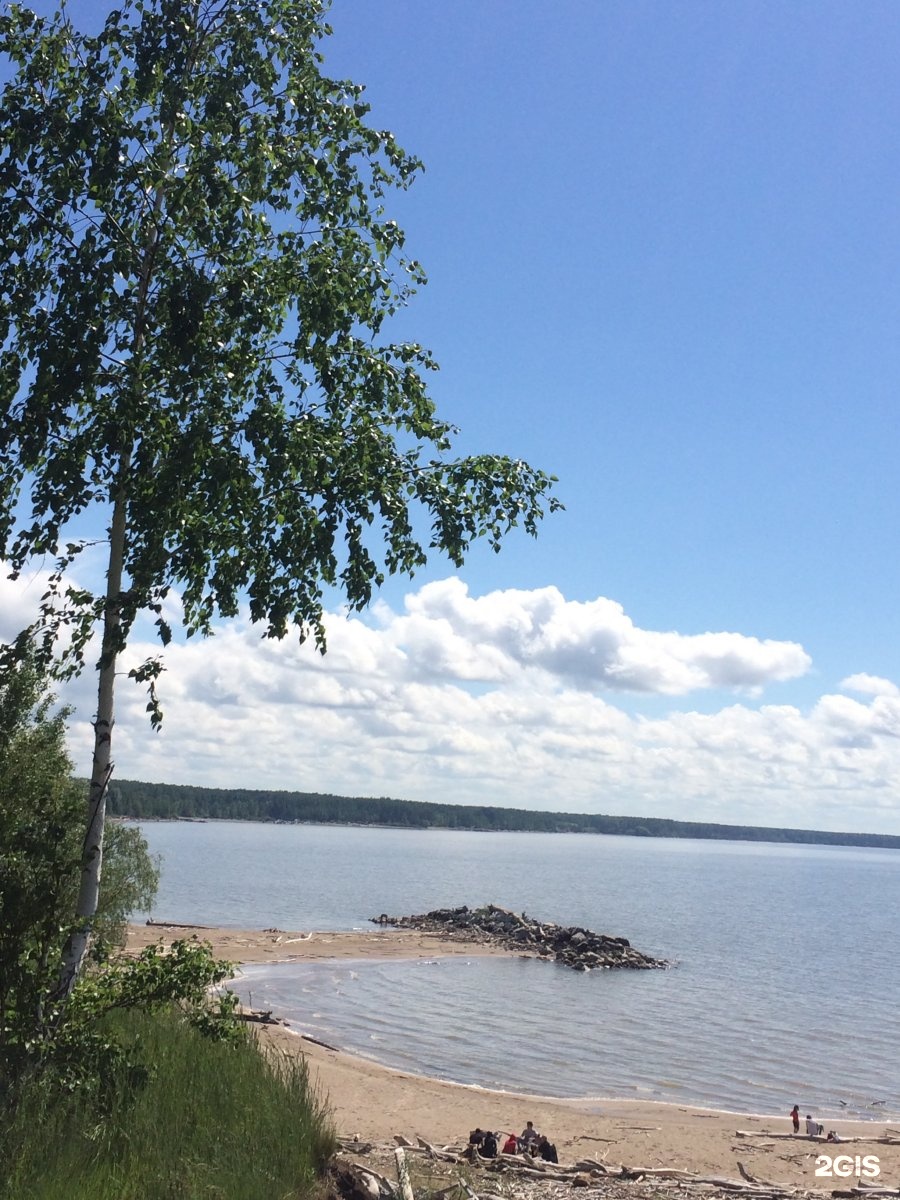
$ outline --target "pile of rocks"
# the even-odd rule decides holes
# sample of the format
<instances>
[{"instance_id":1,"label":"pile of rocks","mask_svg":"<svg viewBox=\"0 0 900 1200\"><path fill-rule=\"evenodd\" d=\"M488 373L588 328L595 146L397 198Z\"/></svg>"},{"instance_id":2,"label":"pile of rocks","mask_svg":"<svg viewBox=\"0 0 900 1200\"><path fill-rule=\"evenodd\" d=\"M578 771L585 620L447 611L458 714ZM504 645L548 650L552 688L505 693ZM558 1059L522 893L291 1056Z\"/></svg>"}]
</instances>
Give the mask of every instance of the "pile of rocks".
<instances>
[{"instance_id":1,"label":"pile of rocks","mask_svg":"<svg viewBox=\"0 0 900 1200\"><path fill-rule=\"evenodd\" d=\"M579 971L601 968L626 968L639 969L662 968L671 965L664 960L655 959L633 948L627 939L598 933L579 927L566 927L528 917L494 905L474 909L464 906L452 909L442 909L423 914L401 917L382 915L370 919L373 923L441 934L452 939L492 944L533 956L552 959Z\"/></svg>"}]
</instances>

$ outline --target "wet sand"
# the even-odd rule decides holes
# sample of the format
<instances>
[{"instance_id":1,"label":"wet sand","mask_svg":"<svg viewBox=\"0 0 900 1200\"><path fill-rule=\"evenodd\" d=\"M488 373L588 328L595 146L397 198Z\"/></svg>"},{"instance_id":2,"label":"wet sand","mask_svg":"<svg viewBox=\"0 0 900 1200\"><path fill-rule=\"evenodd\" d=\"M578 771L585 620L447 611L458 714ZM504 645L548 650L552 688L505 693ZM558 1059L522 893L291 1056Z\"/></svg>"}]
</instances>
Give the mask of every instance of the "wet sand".
<instances>
[{"instance_id":1,"label":"wet sand","mask_svg":"<svg viewBox=\"0 0 900 1200\"><path fill-rule=\"evenodd\" d=\"M438 1145L462 1143L474 1126L519 1133L529 1119L556 1144L561 1164L591 1156L611 1166L678 1169L738 1179L738 1162L760 1180L825 1191L855 1185L855 1156L874 1155L879 1161L880 1175L863 1181L896 1188L900 1185L900 1122L890 1127L875 1122L829 1121L842 1137L866 1137L865 1141L833 1146L802 1137L782 1137L792 1129L787 1115L744 1115L646 1101L608 1100L595 1104L489 1091L402 1072L306 1040L301 1026L259 1026L260 1044L292 1054L303 1054L331 1107L338 1133L386 1143L399 1133L413 1140L418 1135ZM446 941L438 936L403 930L325 933L218 929L181 926L131 926L128 947L134 950L153 941L195 936L210 942L216 954L236 964L299 960L409 958L510 953L482 945ZM851 1156L852 1177L816 1177L817 1156ZM889 1131L897 1137L898 1145L877 1144ZM751 1138L737 1137L737 1131L752 1132Z\"/></svg>"}]
</instances>

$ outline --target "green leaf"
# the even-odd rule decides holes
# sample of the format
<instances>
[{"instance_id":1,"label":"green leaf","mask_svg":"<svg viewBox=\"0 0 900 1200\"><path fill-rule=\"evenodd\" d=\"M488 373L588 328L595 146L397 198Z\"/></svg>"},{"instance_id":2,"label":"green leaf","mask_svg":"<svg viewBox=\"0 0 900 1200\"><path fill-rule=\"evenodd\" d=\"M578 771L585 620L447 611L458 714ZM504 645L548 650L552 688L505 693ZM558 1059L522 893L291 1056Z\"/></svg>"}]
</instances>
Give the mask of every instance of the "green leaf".
<instances>
[{"instance_id":1,"label":"green leaf","mask_svg":"<svg viewBox=\"0 0 900 1200\"><path fill-rule=\"evenodd\" d=\"M419 263L401 256L404 234L385 211L385 196L411 185L422 166L389 132L371 128L361 86L326 76L319 44L329 34L323 0L139 0L112 11L98 35L79 33L65 11L41 19L14 5L0 14L0 48L6 81L0 92L0 551L14 575L49 556L59 557L28 636L62 679L82 671L96 630L101 634L95 797L101 796L111 764L112 698L117 661L140 614L155 613L170 588L182 598L184 632L206 634L245 605L268 636L311 636L324 651L323 594L336 585L354 610L366 605L388 574L414 574L434 550L459 567L476 538L496 548L515 526L533 536L545 511L558 509L551 476L503 455L452 456L453 427L438 415L426 387L436 362L418 343L392 343L385 328L425 279ZM62 580L85 546L69 532L75 523L108 529L107 587L65 586ZM148 688L151 725L159 727L158 668L146 663L129 676ZM173 633L161 615L155 624L165 646Z\"/></svg>"}]
</instances>

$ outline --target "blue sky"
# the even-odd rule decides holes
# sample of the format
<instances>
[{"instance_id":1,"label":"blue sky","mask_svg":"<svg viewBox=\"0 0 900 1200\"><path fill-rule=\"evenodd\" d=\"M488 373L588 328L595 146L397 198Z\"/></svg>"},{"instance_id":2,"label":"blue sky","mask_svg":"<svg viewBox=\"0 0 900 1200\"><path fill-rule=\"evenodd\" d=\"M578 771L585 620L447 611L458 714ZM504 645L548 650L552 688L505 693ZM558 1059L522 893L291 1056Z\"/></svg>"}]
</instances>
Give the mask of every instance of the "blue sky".
<instances>
[{"instance_id":1,"label":"blue sky","mask_svg":"<svg viewBox=\"0 0 900 1200\"><path fill-rule=\"evenodd\" d=\"M437 561L413 581L393 581L365 623L333 617L334 659L318 665L283 647L264 771L247 766L240 739L258 735L254 634L238 627L169 667L170 706L189 720L188 745L169 732L151 740L137 698L120 709L120 776L305 788L417 798L900 832L900 667L897 488L900 281L898 125L900 22L895 4L646 2L335 0L325 69L366 84L374 118L425 160L426 172L409 193L388 202L430 278L394 331L430 346L442 366L432 390L444 415L461 426L460 449L508 451L556 474L566 511L547 520L538 541L516 535L499 557L480 547L453 584L448 564ZM533 616L547 588L557 590L553 636ZM503 639L522 618L542 645ZM594 675L573 665L609 654Z\"/></svg>"},{"instance_id":2,"label":"blue sky","mask_svg":"<svg viewBox=\"0 0 900 1200\"><path fill-rule=\"evenodd\" d=\"M436 392L472 440L489 437L558 472L568 513L546 528L540 544L504 556L503 580L523 586L553 581L572 596L612 595L639 620L684 631L726 627L803 641L825 678L854 670L898 673L895 460L898 418L898 290L896 8L840 5L517 3L418 4L338 5L329 66L367 81L376 113L424 156L428 169L402 216L432 281L409 317L444 365Z\"/></svg>"},{"instance_id":3,"label":"blue sky","mask_svg":"<svg viewBox=\"0 0 900 1200\"><path fill-rule=\"evenodd\" d=\"M429 269L430 285L409 312L409 328L435 349L444 369L434 391L474 445L496 442L559 473L568 514L547 526L539 546L518 547L498 564L504 582L525 586L555 581L571 596L613 595L640 620L695 631L726 626L810 643L821 671L860 669L896 673L898 648L894 466L898 417L898 292L896 8L823 4L462 3L444 7L414 2L336 5L329 67L367 82L376 115L425 158L427 170L402 211L410 244ZM466 576L478 583L481 561Z\"/></svg>"}]
</instances>

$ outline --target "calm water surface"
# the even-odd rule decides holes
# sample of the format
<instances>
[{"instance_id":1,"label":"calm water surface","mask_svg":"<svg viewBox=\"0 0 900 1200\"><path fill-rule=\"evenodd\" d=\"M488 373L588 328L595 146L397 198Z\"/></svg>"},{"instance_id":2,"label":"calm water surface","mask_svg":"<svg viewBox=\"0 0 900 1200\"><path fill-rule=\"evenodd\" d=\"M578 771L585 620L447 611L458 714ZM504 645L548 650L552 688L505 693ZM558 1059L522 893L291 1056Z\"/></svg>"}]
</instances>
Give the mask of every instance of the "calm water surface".
<instances>
[{"instance_id":1,"label":"calm water surface","mask_svg":"<svg viewBox=\"0 0 900 1200\"><path fill-rule=\"evenodd\" d=\"M639 949L679 963L668 972L572 972L552 964L518 959L445 959L427 963L353 962L247 967L237 989L259 1006L273 1007L316 1036L402 1069L487 1087L558 1096L639 1097L759 1112L786 1112L794 1102L825 1115L897 1116L900 1112L898 1078L900 964L895 929L900 903L900 852L861 849L569 835L492 834L213 822L143 824L151 849L164 857L156 919L253 928L363 929L371 915L491 902L564 924L575 924L628 937Z\"/></svg>"}]
</instances>

